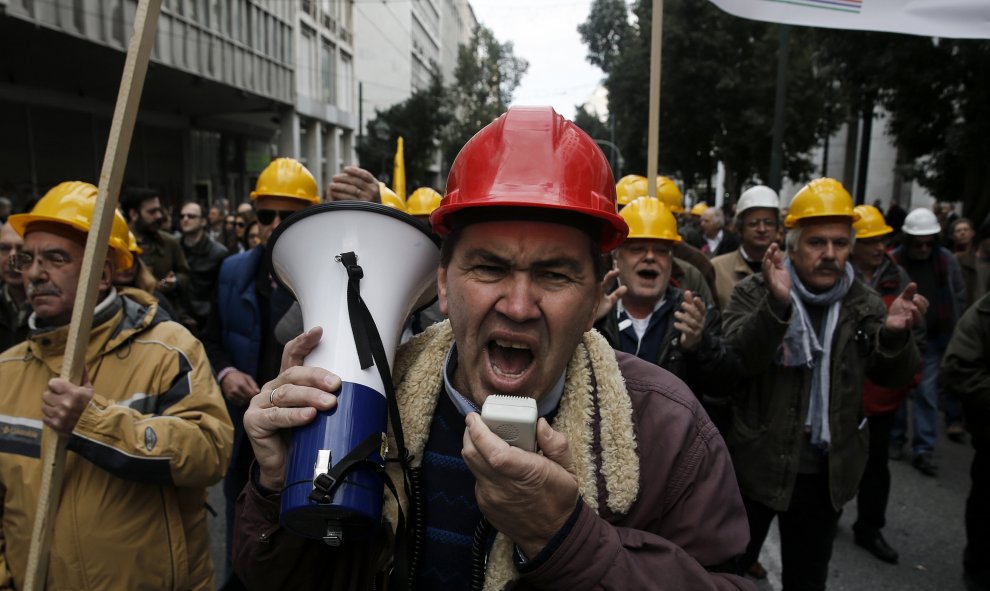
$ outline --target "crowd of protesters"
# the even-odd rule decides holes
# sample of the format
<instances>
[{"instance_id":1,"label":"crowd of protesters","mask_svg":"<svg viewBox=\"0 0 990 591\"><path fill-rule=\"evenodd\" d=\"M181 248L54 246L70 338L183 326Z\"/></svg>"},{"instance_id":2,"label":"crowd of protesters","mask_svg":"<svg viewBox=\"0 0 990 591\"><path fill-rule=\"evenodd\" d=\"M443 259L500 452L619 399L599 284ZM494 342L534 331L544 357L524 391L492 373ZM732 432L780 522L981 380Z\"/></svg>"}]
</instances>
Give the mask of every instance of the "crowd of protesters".
<instances>
[{"instance_id":1,"label":"crowd of protesters","mask_svg":"<svg viewBox=\"0 0 990 591\"><path fill-rule=\"evenodd\" d=\"M692 554L705 569L727 573L742 589L768 574L757 559L772 520L779 519L784 590L824 589L840 512L845 504L857 498L856 544L885 562L898 563L899 554L882 535L890 493L889 460L905 458L926 477L938 478L938 430L959 444L969 440L976 450L967 505L964 574L971 589L990 590L990 338L990 237L985 226L959 216L947 202L907 211L894 201L884 214L875 206L856 206L839 182L821 178L804 185L786 209L769 186L749 187L726 209L700 203L685 211L683 194L670 179L660 178L656 198L647 196L645 178L625 177L616 184L616 214L628 227L628 237L596 263L604 266L593 325L611 347L662 368L683 380L724 438L738 486L738 511L749 540L728 563L713 565ZM89 357L82 387L55 380L68 299L76 286L64 271L78 264L86 230L67 213L95 195L90 185L62 183L29 208L15 206L0 231L0 358L0 378L8 387L0 399L0 488L4 526L0 538L0 589L21 586L35 477L10 480L36 469L42 423L74 438L69 450L78 457L65 480L85 482L70 497L75 513L92 512L56 533L51 576L58 588L244 588L270 581L266 544L277 528L277 515L265 515L273 529L260 532L237 523L238 495L253 490L263 508L273 495L258 478L248 410L261 396L274 407L278 381L286 372L283 355L305 339L293 294L272 279L263 256L271 233L295 212L322 202L350 199L389 203L424 220L441 205L441 195L427 187L403 200L361 168L346 167L321 194L311 174L293 158L278 158L260 175L254 191L238 203L173 200L153 190L124 190L93 331L105 335ZM99 527L101 515L120 511L126 503L124 538L153 554L116 573L111 568L114 545L82 552L61 536L67 531ZM204 488L224 478L228 563L211 567L205 552ZM543 552L515 558L525 588L541 588L530 577L567 546L573 516ZM409 318L403 340L442 323L444 315L437 306ZM185 541L145 538L171 518L173 503ZM427 546L428 557L439 557L445 544L471 543L469 528ZM136 508L151 487L169 491L161 506ZM154 562L181 550L183 559L170 566ZM440 577L421 573L421 588Z\"/></svg>"}]
</instances>

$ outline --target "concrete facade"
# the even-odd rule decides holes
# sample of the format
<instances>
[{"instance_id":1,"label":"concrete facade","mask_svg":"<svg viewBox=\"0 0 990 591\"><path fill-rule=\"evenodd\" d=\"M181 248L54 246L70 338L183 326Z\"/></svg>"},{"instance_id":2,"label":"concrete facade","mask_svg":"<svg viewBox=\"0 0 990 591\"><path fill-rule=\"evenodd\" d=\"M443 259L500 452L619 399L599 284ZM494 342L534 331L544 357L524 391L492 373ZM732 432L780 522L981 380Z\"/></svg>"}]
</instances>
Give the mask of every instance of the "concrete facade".
<instances>
[{"instance_id":1,"label":"concrete facade","mask_svg":"<svg viewBox=\"0 0 990 591\"><path fill-rule=\"evenodd\" d=\"M885 212L893 200L898 199L901 206L908 210L918 207L930 207L934 200L926 190L915 182L904 180L897 172L897 150L886 130L886 112L878 109L875 114L870 133L868 170L864 200L867 205L879 199ZM828 156L826 161L824 145L817 147L811 154L812 161L817 163L816 174L820 176L828 176L839 180L854 196L859 166L859 139L862 133L862 126L860 120L844 124L828 141ZM786 179L781 191L781 202L787 205L803 184L788 183Z\"/></svg>"},{"instance_id":2,"label":"concrete facade","mask_svg":"<svg viewBox=\"0 0 990 591\"><path fill-rule=\"evenodd\" d=\"M245 200L262 168L275 156L294 156L308 164L323 189L331 173L352 159L355 116L352 5L351 0L164 0L123 185L159 188L167 202L196 198L207 204L223 197L234 203ZM137 3L133 0L83 0L69 4L45 0L0 0L0 130L0 192L13 196L21 206L64 179L97 182Z\"/></svg>"},{"instance_id":3,"label":"concrete facade","mask_svg":"<svg viewBox=\"0 0 990 591\"><path fill-rule=\"evenodd\" d=\"M477 21L467 0L409 0L409 2L354 2L355 61L360 97L359 117L361 126L374 119L376 111L383 111L409 97L415 90L425 88L429 85L431 69L438 68L445 83L452 83L459 45L469 41Z\"/></svg>"}]
</instances>

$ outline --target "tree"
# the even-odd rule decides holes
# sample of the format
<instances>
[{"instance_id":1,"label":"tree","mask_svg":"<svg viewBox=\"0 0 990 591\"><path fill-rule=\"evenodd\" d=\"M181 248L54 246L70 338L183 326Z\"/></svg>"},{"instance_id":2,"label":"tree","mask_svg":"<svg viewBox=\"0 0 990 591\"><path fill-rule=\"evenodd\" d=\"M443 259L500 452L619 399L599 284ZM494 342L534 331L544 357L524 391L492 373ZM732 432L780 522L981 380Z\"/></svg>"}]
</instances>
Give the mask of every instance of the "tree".
<instances>
[{"instance_id":1,"label":"tree","mask_svg":"<svg viewBox=\"0 0 990 591\"><path fill-rule=\"evenodd\" d=\"M375 173L379 178L391 178L393 160L398 136L403 136L407 186L410 190L429 184L436 172L437 150L440 146L442 131L452 120L445 98L446 91L438 72L434 67L429 87L415 91L409 98L383 111L376 111L376 117L368 122L366 127L367 133L356 148L360 166ZM387 137L379 137L379 130L387 130Z\"/></svg>"},{"instance_id":2,"label":"tree","mask_svg":"<svg viewBox=\"0 0 990 591\"><path fill-rule=\"evenodd\" d=\"M982 236L987 237L987 223L990 212L990 171L986 165L990 160L990 83L990 41L940 40L937 44L929 38L904 39L901 55L900 76L888 80L881 100L891 115L888 127L909 160L905 171L940 200L962 201L964 214L983 227Z\"/></svg>"},{"instance_id":3,"label":"tree","mask_svg":"<svg viewBox=\"0 0 990 591\"><path fill-rule=\"evenodd\" d=\"M512 42L500 43L490 29L479 24L475 29L470 42L459 47L453 85L447 91L448 108L454 117L443 131L442 138L445 168L447 168L460 148L479 130L504 112L528 67L527 61L514 55Z\"/></svg>"},{"instance_id":4,"label":"tree","mask_svg":"<svg viewBox=\"0 0 990 591\"><path fill-rule=\"evenodd\" d=\"M735 18L717 9L711 3L688 0L666 0L664 17L660 117L659 172L680 178L689 186L710 179L719 160L727 166L727 188L737 196L744 182L768 179L779 29L777 25ZM609 95L609 108L616 120L616 136L630 172L646 172L649 101L651 0L637 0L632 10L636 18L626 33L591 32L586 29L609 25L608 19L587 20L582 35L585 40L620 38L625 42L616 55L602 55L603 43L589 44L589 59L593 64L610 60L605 85ZM807 30L794 28L790 47L791 81L788 87L787 123L784 141L784 174L796 181L804 180L813 169L808 154L824 132L838 123L823 124L826 112L819 73L812 67L812 48L807 42Z\"/></svg>"},{"instance_id":5,"label":"tree","mask_svg":"<svg viewBox=\"0 0 990 591\"><path fill-rule=\"evenodd\" d=\"M978 225L990 215L990 175L985 164L990 160L990 115L985 107L990 101L990 42L969 40L935 40L923 37L888 33L870 33L855 31L817 31L820 66L834 81L841 102L856 116L871 112L874 102L888 111L887 128L897 147L903 161L898 163L897 172L917 181L939 200L963 201L963 212Z\"/></svg>"},{"instance_id":6,"label":"tree","mask_svg":"<svg viewBox=\"0 0 990 591\"><path fill-rule=\"evenodd\" d=\"M625 0L594 0L587 21L578 26L578 31L583 41L587 44L589 49L587 58L590 63L601 68L607 75L611 72L613 64L629 41L631 30L628 20L628 10Z\"/></svg>"}]
</instances>

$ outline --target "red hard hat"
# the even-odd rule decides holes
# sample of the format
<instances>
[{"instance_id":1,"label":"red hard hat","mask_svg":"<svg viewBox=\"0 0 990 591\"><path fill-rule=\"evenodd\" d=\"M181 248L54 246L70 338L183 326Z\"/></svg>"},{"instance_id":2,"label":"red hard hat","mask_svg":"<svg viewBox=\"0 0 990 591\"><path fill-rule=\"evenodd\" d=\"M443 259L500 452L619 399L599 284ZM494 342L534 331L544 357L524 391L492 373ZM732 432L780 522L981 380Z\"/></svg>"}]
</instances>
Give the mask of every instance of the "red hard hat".
<instances>
[{"instance_id":1,"label":"red hard hat","mask_svg":"<svg viewBox=\"0 0 990 591\"><path fill-rule=\"evenodd\" d=\"M514 107L479 132L463 146L451 167L443 200L429 218L434 232L443 238L452 231L451 217L461 210L484 207L518 207L565 211L587 216L599 222L602 230L599 240L601 252L608 252L620 244L628 233L628 225L616 212L615 184L608 161L593 140L582 130L549 107Z\"/></svg>"}]
</instances>

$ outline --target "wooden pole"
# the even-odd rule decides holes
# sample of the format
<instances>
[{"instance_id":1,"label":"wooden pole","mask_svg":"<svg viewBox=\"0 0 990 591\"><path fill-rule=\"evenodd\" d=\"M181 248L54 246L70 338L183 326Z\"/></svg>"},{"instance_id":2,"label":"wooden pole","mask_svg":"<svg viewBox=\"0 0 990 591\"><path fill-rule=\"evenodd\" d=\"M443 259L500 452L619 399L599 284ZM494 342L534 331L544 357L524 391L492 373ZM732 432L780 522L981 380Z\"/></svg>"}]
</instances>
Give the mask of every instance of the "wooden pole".
<instances>
[{"instance_id":1,"label":"wooden pole","mask_svg":"<svg viewBox=\"0 0 990 591\"><path fill-rule=\"evenodd\" d=\"M99 283L106 258L110 231L116 208L161 6L161 0L139 0L134 22L134 32L129 45L98 186L98 193L84 254L60 377L76 384L81 382ZM40 591L46 585L53 524L61 493L68 437L55 432L46 426L43 433L42 480L29 551L25 590Z\"/></svg>"},{"instance_id":2,"label":"wooden pole","mask_svg":"<svg viewBox=\"0 0 990 591\"><path fill-rule=\"evenodd\" d=\"M663 7L663 0L653 0L653 8L651 38L651 60L649 100L648 147L647 175L649 196L656 197L656 185L658 169L659 139L659 119L660 97L662 29Z\"/></svg>"}]
</instances>

